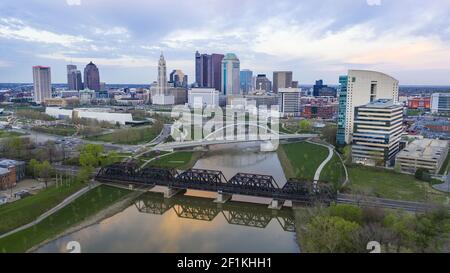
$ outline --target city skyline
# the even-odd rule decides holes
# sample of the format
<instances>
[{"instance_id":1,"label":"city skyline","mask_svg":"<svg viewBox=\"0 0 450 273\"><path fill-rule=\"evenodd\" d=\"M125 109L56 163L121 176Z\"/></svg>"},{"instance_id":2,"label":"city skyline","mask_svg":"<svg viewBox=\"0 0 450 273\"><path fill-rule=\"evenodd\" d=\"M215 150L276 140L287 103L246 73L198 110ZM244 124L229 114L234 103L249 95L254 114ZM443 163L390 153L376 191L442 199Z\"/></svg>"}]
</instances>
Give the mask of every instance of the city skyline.
<instances>
[{"instance_id":1,"label":"city skyline","mask_svg":"<svg viewBox=\"0 0 450 273\"><path fill-rule=\"evenodd\" d=\"M122 3L113 3L102 0L90 1L29 1L1 1L0 11L0 51L5 53L0 54L0 82L32 82L29 67L39 65L52 67L52 78L54 83L64 83L66 78L66 65L71 63L83 67L92 60L101 69L102 81L109 83L150 84L156 77L156 61L162 50L170 63L167 70L180 69L189 75L192 83L195 76L195 51L220 54L235 53L240 59L242 68L251 69L255 74L266 74L270 79L273 71L293 71L294 79L302 83L312 83L319 78L332 85L338 84L339 75L344 75L350 69L362 69L382 71L392 75L405 85L450 85L450 79L450 18L450 4L446 1L423 2L418 0L406 1L382 1L350 0L343 1L337 6L330 1L281 1L274 4L268 1L240 1L238 6L232 1L216 2L198 1L196 7L176 0L161 3L134 0L131 9ZM56 14L65 14L62 19Z\"/></svg>"}]
</instances>

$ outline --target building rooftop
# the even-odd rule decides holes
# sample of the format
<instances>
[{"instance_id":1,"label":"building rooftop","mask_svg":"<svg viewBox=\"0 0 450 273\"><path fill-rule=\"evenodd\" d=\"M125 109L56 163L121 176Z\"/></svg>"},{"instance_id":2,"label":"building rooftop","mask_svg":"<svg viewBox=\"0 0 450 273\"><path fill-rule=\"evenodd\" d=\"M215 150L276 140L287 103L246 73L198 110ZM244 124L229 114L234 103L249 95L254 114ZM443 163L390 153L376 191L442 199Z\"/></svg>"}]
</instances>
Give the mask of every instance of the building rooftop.
<instances>
[{"instance_id":1,"label":"building rooftop","mask_svg":"<svg viewBox=\"0 0 450 273\"><path fill-rule=\"evenodd\" d=\"M406 148L399 153L397 157L410 158L418 158L427 160L428 159L436 159L440 158L448 145L448 141L443 140L429 139L419 139L415 140L406 146Z\"/></svg>"},{"instance_id":2,"label":"building rooftop","mask_svg":"<svg viewBox=\"0 0 450 273\"><path fill-rule=\"evenodd\" d=\"M23 161L19 161L10 159L6 159L2 158L0 160L0 166L13 166L22 165L26 163Z\"/></svg>"},{"instance_id":3,"label":"building rooftop","mask_svg":"<svg viewBox=\"0 0 450 273\"><path fill-rule=\"evenodd\" d=\"M0 175L4 175L9 173L11 171L5 168L0 168Z\"/></svg>"},{"instance_id":4,"label":"building rooftop","mask_svg":"<svg viewBox=\"0 0 450 273\"><path fill-rule=\"evenodd\" d=\"M386 109L402 107L400 105L396 104L394 104L393 100L387 99L378 99L374 101L362 106L362 107L369 108L381 108Z\"/></svg>"}]
</instances>

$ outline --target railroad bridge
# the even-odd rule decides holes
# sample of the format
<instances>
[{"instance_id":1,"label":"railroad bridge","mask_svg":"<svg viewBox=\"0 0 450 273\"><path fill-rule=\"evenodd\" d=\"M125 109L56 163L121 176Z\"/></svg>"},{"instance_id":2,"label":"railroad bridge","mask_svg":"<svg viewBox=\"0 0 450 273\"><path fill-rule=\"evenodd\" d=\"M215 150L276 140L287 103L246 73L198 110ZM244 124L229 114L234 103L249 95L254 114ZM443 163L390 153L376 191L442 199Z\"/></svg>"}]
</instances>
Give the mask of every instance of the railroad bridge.
<instances>
[{"instance_id":1,"label":"railroad bridge","mask_svg":"<svg viewBox=\"0 0 450 273\"><path fill-rule=\"evenodd\" d=\"M194 190L217 192L218 196L215 202L224 203L230 199L234 194L270 198L273 200L271 204L271 208L280 208L286 199L293 202L311 203L318 202L329 203L337 199L336 193L328 184L320 182L315 183L307 181L299 181L290 179L283 187L279 187L273 177L269 175L265 175L244 173L238 173L230 179L228 181L221 171L214 170L194 169L190 169L180 173L174 169L149 167L141 168L136 164L131 162L122 162L101 168L96 177L96 181L107 183L115 183L128 185L149 186L166 186L165 198L169 198L178 193L189 189Z\"/></svg>"}]
</instances>

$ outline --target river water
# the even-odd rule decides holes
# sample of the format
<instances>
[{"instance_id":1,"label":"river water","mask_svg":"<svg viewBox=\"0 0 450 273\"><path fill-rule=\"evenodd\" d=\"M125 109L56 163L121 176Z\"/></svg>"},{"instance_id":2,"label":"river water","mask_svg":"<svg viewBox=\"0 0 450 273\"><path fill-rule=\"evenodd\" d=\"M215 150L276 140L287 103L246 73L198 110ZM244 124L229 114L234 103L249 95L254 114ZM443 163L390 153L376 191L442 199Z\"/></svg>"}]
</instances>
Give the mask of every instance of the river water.
<instances>
[{"instance_id":1,"label":"river water","mask_svg":"<svg viewBox=\"0 0 450 273\"><path fill-rule=\"evenodd\" d=\"M36 252L67 252L66 246L69 241L76 241L80 243L82 252L237 252L300 252L295 235L294 216L292 210L288 207L278 211L267 209L268 199L234 196L231 201L221 205L213 202L214 194L196 191L189 191L184 195L179 195L169 199L164 199L161 192L149 192L138 198L132 205L121 212L99 223L53 241L39 248ZM196 163L195 168L222 170L227 180L238 172L245 172L272 175L280 187L287 182L277 156L276 152L259 152L259 145L245 144L235 145L220 145L212 147L210 151Z\"/></svg>"}]
</instances>

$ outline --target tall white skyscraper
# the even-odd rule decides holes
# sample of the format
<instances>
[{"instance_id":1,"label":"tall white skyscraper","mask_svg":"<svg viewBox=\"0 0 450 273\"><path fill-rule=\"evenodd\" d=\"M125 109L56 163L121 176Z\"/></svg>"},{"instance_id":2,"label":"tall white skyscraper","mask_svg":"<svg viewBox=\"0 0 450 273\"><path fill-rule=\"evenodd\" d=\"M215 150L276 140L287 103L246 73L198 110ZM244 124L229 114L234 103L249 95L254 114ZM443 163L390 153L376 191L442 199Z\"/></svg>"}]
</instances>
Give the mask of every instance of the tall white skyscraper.
<instances>
[{"instance_id":1,"label":"tall white skyscraper","mask_svg":"<svg viewBox=\"0 0 450 273\"><path fill-rule=\"evenodd\" d=\"M167 73L166 62L162 53L161 53L158 65L158 76L156 89L156 93L152 98L152 100L153 104L160 105L173 105L174 103L174 96L172 96L168 95L168 90Z\"/></svg>"},{"instance_id":2,"label":"tall white skyscraper","mask_svg":"<svg viewBox=\"0 0 450 273\"><path fill-rule=\"evenodd\" d=\"M38 104L45 102L45 99L51 98L52 97L51 90L51 71L50 67L42 66L33 66L33 73L34 95L34 102Z\"/></svg>"},{"instance_id":3,"label":"tall white skyscraper","mask_svg":"<svg viewBox=\"0 0 450 273\"><path fill-rule=\"evenodd\" d=\"M232 53L228 53L222 60L222 79L221 90L222 94L227 95L240 95L240 62L236 55Z\"/></svg>"},{"instance_id":4,"label":"tall white skyscraper","mask_svg":"<svg viewBox=\"0 0 450 273\"><path fill-rule=\"evenodd\" d=\"M399 81L390 76L380 72L361 70L349 70L348 75L340 77L339 100L338 130L337 135L337 143L341 145L351 143L354 129L354 115L355 107L364 105L379 99L385 99L392 100L394 104L398 102Z\"/></svg>"}]
</instances>

